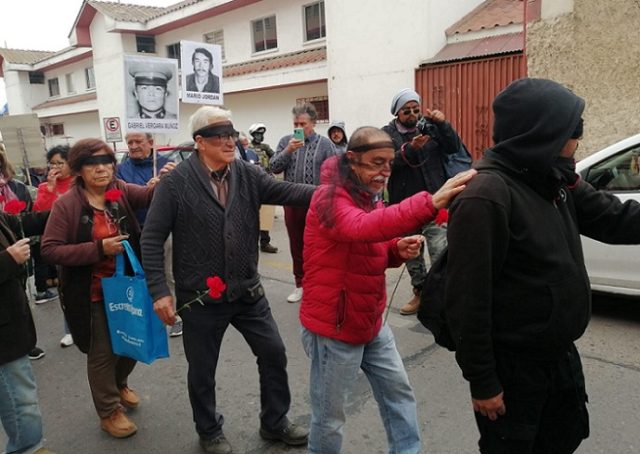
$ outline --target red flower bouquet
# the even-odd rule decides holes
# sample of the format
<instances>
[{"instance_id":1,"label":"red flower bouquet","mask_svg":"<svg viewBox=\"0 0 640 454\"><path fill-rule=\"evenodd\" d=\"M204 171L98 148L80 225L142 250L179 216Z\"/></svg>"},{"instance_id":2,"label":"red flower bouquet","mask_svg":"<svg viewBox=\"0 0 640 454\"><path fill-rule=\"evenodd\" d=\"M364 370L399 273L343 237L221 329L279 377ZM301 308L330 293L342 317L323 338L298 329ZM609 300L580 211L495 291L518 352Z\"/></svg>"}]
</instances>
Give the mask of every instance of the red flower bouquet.
<instances>
[{"instance_id":1,"label":"red flower bouquet","mask_svg":"<svg viewBox=\"0 0 640 454\"><path fill-rule=\"evenodd\" d=\"M126 234L126 227L124 221L126 220L125 216L120 216L118 200L122 197L123 193L122 191L116 188L113 188L106 191L104 195L106 201L108 205L108 209L107 212L116 226L119 234Z\"/></svg>"}]
</instances>

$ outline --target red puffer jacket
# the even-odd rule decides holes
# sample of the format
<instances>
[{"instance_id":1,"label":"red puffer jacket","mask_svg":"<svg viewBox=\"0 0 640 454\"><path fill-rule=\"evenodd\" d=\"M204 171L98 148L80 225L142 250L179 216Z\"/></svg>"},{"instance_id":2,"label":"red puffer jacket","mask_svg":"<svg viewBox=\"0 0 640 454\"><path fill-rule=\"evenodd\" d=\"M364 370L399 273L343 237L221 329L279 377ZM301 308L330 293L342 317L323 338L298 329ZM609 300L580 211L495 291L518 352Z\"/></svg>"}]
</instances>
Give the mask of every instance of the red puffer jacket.
<instances>
[{"instance_id":1,"label":"red puffer jacket","mask_svg":"<svg viewBox=\"0 0 640 454\"><path fill-rule=\"evenodd\" d=\"M328 160L323 164L322 184L314 193L307 216L304 237L304 259L303 298L300 311L300 319L303 326L316 334L354 344L369 343L379 333L386 304L385 268L400 266L404 260L399 255L397 245L400 235L415 231L421 226L433 220L437 211L433 206L430 194L421 192L397 204L385 208L381 202L374 203L373 195L357 187L353 182L335 183L340 156ZM319 216L327 209L333 210L333 226L328 227L321 222Z\"/></svg>"}]
</instances>

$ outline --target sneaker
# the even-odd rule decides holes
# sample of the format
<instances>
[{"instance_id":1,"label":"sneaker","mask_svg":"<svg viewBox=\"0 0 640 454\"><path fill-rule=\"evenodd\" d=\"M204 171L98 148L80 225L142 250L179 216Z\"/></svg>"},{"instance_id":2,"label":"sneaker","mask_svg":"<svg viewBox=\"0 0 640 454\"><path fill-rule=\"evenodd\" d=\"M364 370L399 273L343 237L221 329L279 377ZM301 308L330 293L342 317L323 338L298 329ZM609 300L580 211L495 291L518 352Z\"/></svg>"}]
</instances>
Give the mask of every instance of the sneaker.
<instances>
[{"instance_id":1,"label":"sneaker","mask_svg":"<svg viewBox=\"0 0 640 454\"><path fill-rule=\"evenodd\" d=\"M32 360L37 360L42 358L45 356L45 352L40 348L38 347L34 347L28 354L29 359Z\"/></svg>"},{"instance_id":2,"label":"sneaker","mask_svg":"<svg viewBox=\"0 0 640 454\"><path fill-rule=\"evenodd\" d=\"M71 334L65 334L61 340L60 339L60 344L62 348L68 347L74 344L73 338Z\"/></svg>"},{"instance_id":3,"label":"sneaker","mask_svg":"<svg viewBox=\"0 0 640 454\"><path fill-rule=\"evenodd\" d=\"M270 440L278 440L283 442L288 445L297 446L307 444L309 431L302 427L292 423L289 423L286 427L278 431L269 431L261 427L260 430L260 435L263 439Z\"/></svg>"},{"instance_id":4,"label":"sneaker","mask_svg":"<svg viewBox=\"0 0 640 454\"><path fill-rule=\"evenodd\" d=\"M137 425L125 415L123 408L119 407L109 416L105 418L101 418L100 424L101 428L114 438L125 438L134 435L137 431Z\"/></svg>"},{"instance_id":5,"label":"sneaker","mask_svg":"<svg viewBox=\"0 0 640 454\"><path fill-rule=\"evenodd\" d=\"M169 336L172 337L177 337L182 335L183 333L183 322L179 320L175 324L170 327Z\"/></svg>"},{"instance_id":6,"label":"sneaker","mask_svg":"<svg viewBox=\"0 0 640 454\"><path fill-rule=\"evenodd\" d=\"M200 439L199 443L204 452L208 454L228 454L232 453L232 449L230 445L223 434L222 434L212 439Z\"/></svg>"},{"instance_id":7,"label":"sneaker","mask_svg":"<svg viewBox=\"0 0 640 454\"><path fill-rule=\"evenodd\" d=\"M414 289L414 295L412 299L407 303L401 307L399 311L401 315L411 315L416 314L420 306L420 292L418 289Z\"/></svg>"},{"instance_id":8,"label":"sneaker","mask_svg":"<svg viewBox=\"0 0 640 454\"><path fill-rule=\"evenodd\" d=\"M278 248L274 246L269 243L268 243L261 245L260 248L261 251L267 253L276 253L278 252Z\"/></svg>"},{"instance_id":9,"label":"sneaker","mask_svg":"<svg viewBox=\"0 0 640 454\"><path fill-rule=\"evenodd\" d=\"M287 297L287 301L290 303L296 303L301 301L303 295L303 291L302 287L298 287Z\"/></svg>"},{"instance_id":10,"label":"sneaker","mask_svg":"<svg viewBox=\"0 0 640 454\"><path fill-rule=\"evenodd\" d=\"M35 303L37 304L41 304L54 300L58 298L58 294L56 290L54 289L48 289L43 292L37 292L36 295Z\"/></svg>"},{"instance_id":11,"label":"sneaker","mask_svg":"<svg viewBox=\"0 0 640 454\"><path fill-rule=\"evenodd\" d=\"M121 404L129 408L135 408L140 404L140 399L138 395L132 390L127 386L120 389Z\"/></svg>"}]
</instances>

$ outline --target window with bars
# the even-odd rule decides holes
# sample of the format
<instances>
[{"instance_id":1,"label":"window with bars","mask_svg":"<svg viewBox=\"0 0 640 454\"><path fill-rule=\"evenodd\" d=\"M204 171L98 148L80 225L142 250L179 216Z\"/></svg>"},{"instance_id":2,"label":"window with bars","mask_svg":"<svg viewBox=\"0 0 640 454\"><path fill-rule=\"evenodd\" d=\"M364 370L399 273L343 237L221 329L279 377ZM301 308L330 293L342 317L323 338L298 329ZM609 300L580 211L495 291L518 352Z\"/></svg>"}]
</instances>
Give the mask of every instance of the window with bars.
<instances>
[{"instance_id":1,"label":"window with bars","mask_svg":"<svg viewBox=\"0 0 640 454\"><path fill-rule=\"evenodd\" d=\"M326 35L324 1L321 1L304 6L305 36L305 41L309 41L324 38Z\"/></svg>"},{"instance_id":2,"label":"window with bars","mask_svg":"<svg viewBox=\"0 0 640 454\"><path fill-rule=\"evenodd\" d=\"M89 68L85 68L85 76L86 86L87 90L90 90L95 89L95 77L94 68L92 67L87 67Z\"/></svg>"},{"instance_id":3,"label":"window with bars","mask_svg":"<svg viewBox=\"0 0 640 454\"><path fill-rule=\"evenodd\" d=\"M224 35L223 30L217 30L203 35L203 40L205 43L212 44L221 45L221 55L222 61L226 61L224 42Z\"/></svg>"},{"instance_id":4,"label":"window with bars","mask_svg":"<svg viewBox=\"0 0 640 454\"><path fill-rule=\"evenodd\" d=\"M138 53L155 53L155 36L136 35L136 48Z\"/></svg>"},{"instance_id":5,"label":"window with bars","mask_svg":"<svg viewBox=\"0 0 640 454\"><path fill-rule=\"evenodd\" d=\"M319 96L321 97L299 98L296 100L296 104L301 105L308 103L313 104L317 112L317 116L316 123L329 123L329 113L328 96Z\"/></svg>"},{"instance_id":6,"label":"window with bars","mask_svg":"<svg viewBox=\"0 0 640 454\"><path fill-rule=\"evenodd\" d=\"M60 95L60 91L59 82L58 78L53 78L48 80L49 96L52 97L58 96Z\"/></svg>"},{"instance_id":7,"label":"window with bars","mask_svg":"<svg viewBox=\"0 0 640 454\"><path fill-rule=\"evenodd\" d=\"M277 48L277 40L276 17L272 16L253 21L252 20L253 43L253 52L260 52L265 50Z\"/></svg>"},{"instance_id":8,"label":"window with bars","mask_svg":"<svg viewBox=\"0 0 640 454\"><path fill-rule=\"evenodd\" d=\"M50 124L49 128L51 137L52 136L64 136L64 124L62 123L53 123L55 124Z\"/></svg>"}]
</instances>

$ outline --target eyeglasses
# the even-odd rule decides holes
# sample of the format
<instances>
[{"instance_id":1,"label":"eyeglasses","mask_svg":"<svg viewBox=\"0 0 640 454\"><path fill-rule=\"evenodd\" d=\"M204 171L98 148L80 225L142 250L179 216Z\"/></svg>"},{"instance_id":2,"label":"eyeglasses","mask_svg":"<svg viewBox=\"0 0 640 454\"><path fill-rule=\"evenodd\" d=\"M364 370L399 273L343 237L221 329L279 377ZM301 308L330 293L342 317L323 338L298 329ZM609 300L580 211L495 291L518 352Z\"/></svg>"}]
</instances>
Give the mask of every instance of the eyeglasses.
<instances>
[{"instance_id":1,"label":"eyeglasses","mask_svg":"<svg viewBox=\"0 0 640 454\"><path fill-rule=\"evenodd\" d=\"M238 139L239 135L236 133L224 133L220 134L215 134L208 137L204 137L202 138L209 139L216 141L227 141L231 140L235 141Z\"/></svg>"},{"instance_id":2,"label":"eyeglasses","mask_svg":"<svg viewBox=\"0 0 640 454\"><path fill-rule=\"evenodd\" d=\"M65 165L66 163L66 161L52 161L48 163L49 167L61 167Z\"/></svg>"},{"instance_id":3,"label":"eyeglasses","mask_svg":"<svg viewBox=\"0 0 640 454\"><path fill-rule=\"evenodd\" d=\"M408 115L412 113L415 115L418 115L421 111L422 110L418 107L414 108L407 108L401 109L401 111L404 115Z\"/></svg>"}]
</instances>

